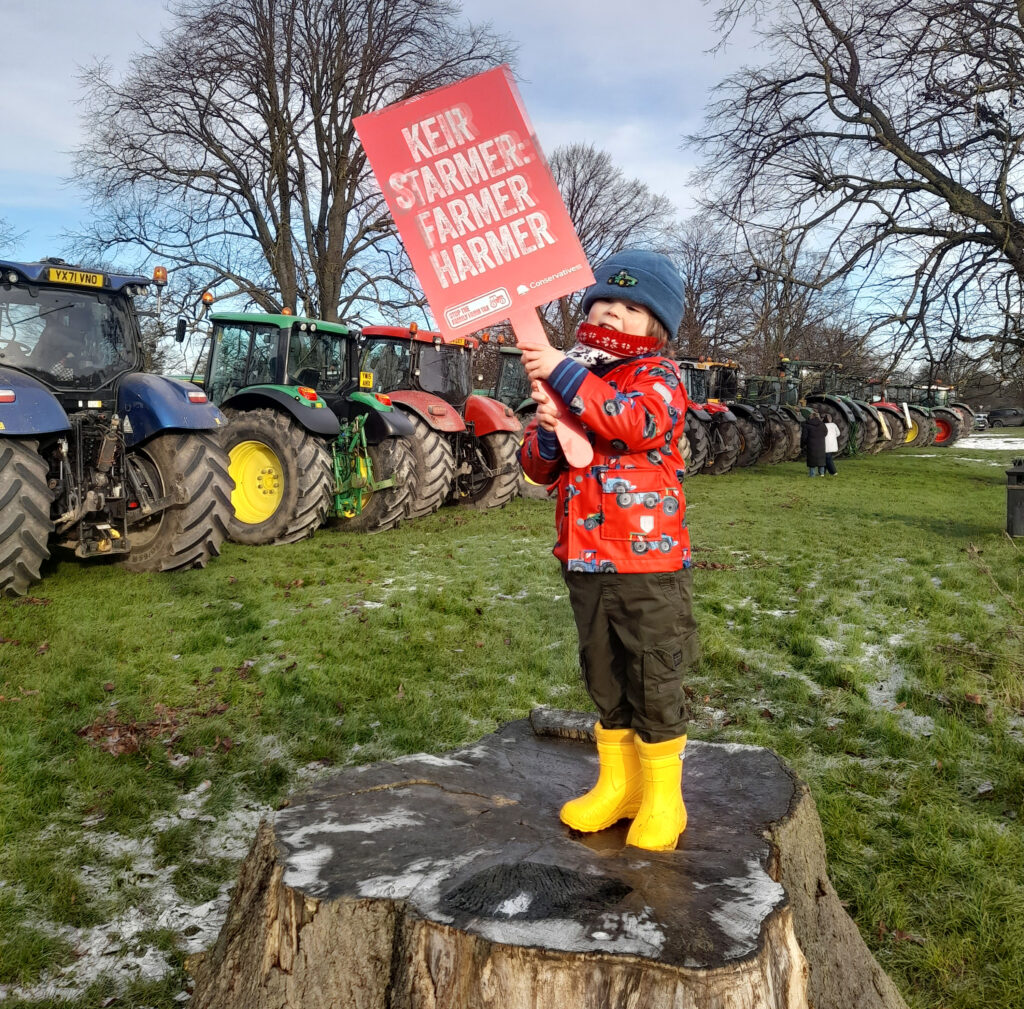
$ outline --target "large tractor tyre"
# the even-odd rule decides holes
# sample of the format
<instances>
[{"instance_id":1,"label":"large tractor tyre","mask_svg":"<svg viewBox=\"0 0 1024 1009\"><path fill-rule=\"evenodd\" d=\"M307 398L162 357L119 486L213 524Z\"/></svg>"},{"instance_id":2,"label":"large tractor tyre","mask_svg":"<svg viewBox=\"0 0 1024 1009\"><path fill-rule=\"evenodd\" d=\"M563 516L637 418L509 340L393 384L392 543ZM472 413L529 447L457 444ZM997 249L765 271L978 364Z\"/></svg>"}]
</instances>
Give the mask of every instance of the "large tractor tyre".
<instances>
[{"instance_id":1,"label":"large tractor tyre","mask_svg":"<svg viewBox=\"0 0 1024 1009\"><path fill-rule=\"evenodd\" d=\"M129 570L139 572L171 571L204 566L210 559L219 554L231 516L231 481L228 456L212 435L200 432L170 432L158 436L127 454L126 462L136 484L142 483L151 498L171 497L179 501L128 528L130 552L120 564Z\"/></svg>"},{"instance_id":2,"label":"large tractor tyre","mask_svg":"<svg viewBox=\"0 0 1024 1009\"><path fill-rule=\"evenodd\" d=\"M713 438L711 451L715 453L702 470L710 475L723 475L735 467L741 448L741 441L736 422L724 422L717 425L718 430L717 437Z\"/></svg>"},{"instance_id":3,"label":"large tractor tyre","mask_svg":"<svg viewBox=\"0 0 1024 1009\"><path fill-rule=\"evenodd\" d=\"M410 496L405 507L405 518L419 518L438 510L450 495L454 480L455 463L451 445L443 436L429 426L417 415L411 412L406 415L415 428L410 440L414 457L415 473Z\"/></svg>"},{"instance_id":4,"label":"large tractor tyre","mask_svg":"<svg viewBox=\"0 0 1024 1009\"><path fill-rule=\"evenodd\" d=\"M932 423L928 415L914 407L909 407L911 424L906 433L905 444L916 448L924 448L931 444L933 438L932 431Z\"/></svg>"},{"instance_id":5,"label":"large tractor tyre","mask_svg":"<svg viewBox=\"0 0 1024 1009\"><path fill-rule=\"evenodd\" d=\"M752 419L738 415L735 423L740 442L740 446L735 465L738 468L748 467L757 462L763 447L763 438L761 429Z\"/></svg>"},{"instance_id":6,"label":"large tractor tyre","mask_svg":"<svg viewBox=\"0 0 1024 1009\"><path fill-rule=\"evenodd\" d=\"M0 440L0 596L23 596L31 584L39 579L42 563L50 556L47 543L54 526L50 518L50 507L53 496L47 484L47 463L37 452L37 442L6 438Z\"/></svg>"},{"instance_id":7,"label":"large tractor tyre","mask_svg":"<svg viewBox=\"0 0 1024 1009\"><path fill-rule=\"evenodd\" d=\"M685 447L681 446L684 455L685 471L688 476L694 476L700 473L706 465L710 451L710 440L707 428L704 423L690 411L686 412L684 424Z\"/></svg>"},{"instance_id":8,"label":"large tractor tyre","mask_svg":"<svg viewBox=\"0 0 1024 1009\"><path fill-rule=\"evenodd\" d=\"M966 404L959 403L950 405L950 409L954 410L960 418L963 434L967 434L973 430L974 426L975 413Z\"/></svg>"},{"instance_id":9,"label":"large tractor tyre","mask_svg":"<svg viewBox=\"0 0 1024 1009\"><path fill-rule=\"evenodd\" d=\"M950 447L961 437L964 429L963 423L960 413L954 409L936 408L933 412L933 417L936 427L936 436L934 440L935 445L941 447Z\"/></svg>"},{"instance_id":10,"label":"large tractor tyre","mask_svg":"<svg viewBox=\"0 0 1024 1009\"><path fill-rule=\"evenodd\" d=\"M787 412L784 416L784 422L786 425L789 438L789 449L786 457L786 461L796 461L801 459L803 455L802 438L802 425L800 421L791 414Z\"/></svg>"},{"instance_id":11,"label":"large tractor tyre","mask_svg":"<svg viewBox=\"0 0 1024 1009\"><path fill-rule=\"evenodd\" d=\"M469 494L457 498L457 504L470 505L481 510L504 506L519 492L522 472L518 462L519 435L515 432L495 431L478 439L478 450L488 469L498 473L494 476L474 471L470 477Z\"/></svg>"},{"instance_id":12,"label":"large tractor tyre","mask_svg":"<svg viewBox=\"0 0 1024 1009\"><path fill-rule=\"evenodd\" d=\"M330 455L323 440L307 431L288 413L267 408L246 411L226 410L230 422L220 435L221 444L229 456L229 472L235 485L231 495L232 514L228 524L228 537L235 542L251 545L292 543L310 536L323 524L331 504L334 479Z\"/></svg>"},{"instance_id":13,"label":"large tractor tyre","mask_svg":"<svg viewBox=\"0 0 1024 1009\"><path fill-rule=\"evenodd\" d=\"M768 413L766 419L766 423L764 445L760 457L760 461L770 464L779 464L787 459L790 449L790 444L788 427L782 418L776 414Z\"/></svg>"},{"instance_id":14,"label":"large tractor tyre","mask_svg":"<svg viewBox=\"0 0 1024 1009\"><path fill-rule=\"evenodd\" d=\"M883 449L889 451L901 447L906 443L907 435L907 429L906 424L902 416L898 417L891 415L886 415L886 423L889 429L890 437L883 444Z\"/></svg>"},{"instance_id":15,"label":"large tractor tyre","mask_svg":"<svg viewBox=\"0 0 1024 1009\"><path fill-rule=\"evenodd\" d=\"M396 527L404 517L415 483L415 459L413 447L408 439L401 437L389 437L379 444L367 446L370 464L375 481L394 480L391 486L363 495L362 510L351 516L342 516L339 528L345 531L370 533L381 532Z\"/></svg>"},{"instance_id":16,"label":"large tractor tyre","mask_svg":"<svg viewBox=\"0 0 1024 1009\"><path fill-rule=\"evenodd\" d=\"M874 455L878 454L885 446L886 439L878 419L873 415L868 414L865 419L864 423L867 431L864 450L867 454Z\"/></svg>"}]
</instances>

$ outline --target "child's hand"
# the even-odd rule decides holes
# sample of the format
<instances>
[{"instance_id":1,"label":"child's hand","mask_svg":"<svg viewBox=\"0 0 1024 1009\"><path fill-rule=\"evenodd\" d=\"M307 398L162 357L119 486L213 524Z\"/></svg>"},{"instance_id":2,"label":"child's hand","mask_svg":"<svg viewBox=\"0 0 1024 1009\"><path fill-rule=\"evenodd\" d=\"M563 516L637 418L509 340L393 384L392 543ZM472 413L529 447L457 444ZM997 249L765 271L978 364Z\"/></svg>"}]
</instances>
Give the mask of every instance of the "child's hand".
<instances>
[{"instance_id":1,"label":"child's hand","mask_svg":"<svg viewBox=\"0 0 1024 1009\"><path fill-rule=\"evenodd\" d=\"M546 394L538 381L533 381L531 389L531 397L538 405L536 412L536 417L540 427L551 432L555 430L559 412L557 407L551 397Z\"/></svg>"},{"instance_id":2,"label":"child's hand","mask_svg":"<svg viewBox=\"0 0 1024 1009\"><path fill-rule=\"evenodd\" d=\"M561 361L565 359L564 353L549 346L542 348L527 347L522 349L522 363L529 378L534 381L541 381L546 380Z\"/></svg>"}]
</instances>

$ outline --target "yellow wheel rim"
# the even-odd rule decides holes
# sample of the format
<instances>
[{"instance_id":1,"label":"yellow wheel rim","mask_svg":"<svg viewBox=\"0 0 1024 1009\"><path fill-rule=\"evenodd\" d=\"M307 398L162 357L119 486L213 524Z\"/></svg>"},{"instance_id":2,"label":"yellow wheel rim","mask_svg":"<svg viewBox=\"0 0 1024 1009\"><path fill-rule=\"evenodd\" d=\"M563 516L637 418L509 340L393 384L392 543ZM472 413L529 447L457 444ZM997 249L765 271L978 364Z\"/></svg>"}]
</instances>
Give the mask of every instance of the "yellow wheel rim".
<instances>
[{"instance_id":1,"label":"yellow wheel rim","mask_svg":"<svg viewBox=\"0 0 1024 1009\"><path fill-rule=\"evenodd\" d=\"M907 434L905 439L905 443L912 443L917 437L920 430L918 424L913 421L908 429Z\"/></svg>"},{"instance_id":2,"label":"yellow wheel rim","mask_svg":"<svg viewBox=\"0 0 1024 1009\"><path fill-rule=\"evenodd\" d=\"M232 448L229 454L229 473L235 482L235 487L230 498L237 521L249 525L257 525L269 519L280 505L284 479L282 465L276 454L265 444L255 441L244 441Z\"/></svg>"}]
</instances>

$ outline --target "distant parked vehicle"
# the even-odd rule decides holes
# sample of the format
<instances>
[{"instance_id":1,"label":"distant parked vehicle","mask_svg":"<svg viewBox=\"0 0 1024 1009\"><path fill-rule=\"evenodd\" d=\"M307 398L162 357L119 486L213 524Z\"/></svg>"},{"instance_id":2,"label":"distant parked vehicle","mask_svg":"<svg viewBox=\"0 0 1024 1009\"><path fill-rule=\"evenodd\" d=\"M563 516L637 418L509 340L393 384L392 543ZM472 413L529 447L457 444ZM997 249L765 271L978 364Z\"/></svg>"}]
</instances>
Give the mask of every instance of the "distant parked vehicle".
<instances>
[{"instance_id":1,"label":"distant parked vehicle","mask_svg":"<svg viewBox=\"0 0 1024 1009\"><path fill-rule=\"evenodd\" d=\"M988 424L987 413L976 413L973 424L973 429L979 431L984 430L989 426Z\"/></svg>"},{"instance_id":2,"label":"distant parked vehicle","mask_svg":"<svg viewBox=\"0 0 1024 1009\"><path fill-rule=\"evenodd\" d=\"M1011 407L1009 408L1001 408L989 411L987 417L988 425L993 428L1004 427L1011 427L1024 426L1024 408L1020 407Z\"/></svg>"}]
</instances>

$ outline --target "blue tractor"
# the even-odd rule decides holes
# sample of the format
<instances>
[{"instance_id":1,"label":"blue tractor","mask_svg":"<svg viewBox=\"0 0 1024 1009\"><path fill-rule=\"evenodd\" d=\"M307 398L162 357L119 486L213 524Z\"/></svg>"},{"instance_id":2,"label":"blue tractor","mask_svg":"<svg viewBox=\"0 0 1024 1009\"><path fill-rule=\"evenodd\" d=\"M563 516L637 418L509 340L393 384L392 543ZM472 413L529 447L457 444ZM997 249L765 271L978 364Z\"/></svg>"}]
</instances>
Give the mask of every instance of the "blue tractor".
<instances>
[{"instance_id":1,"label":"blue tractor","mask_svg":"<svg viewBox=\"0 0 1024 1009\"><path fill-rule=\"evenodd\" d=\"M201 567L220 551L231 511L228 460L214 435L225 419L197 385L143 372L142 336L133 299L147 293L149 278L88 270L54 259L28 263L0 260L0 595L21 596L38 577L52 545L69 549L82 558L116 558L126 569L149 572ZM151 282L162 288L167 273L158 267Z\"/></svg>"}]
</instances>

